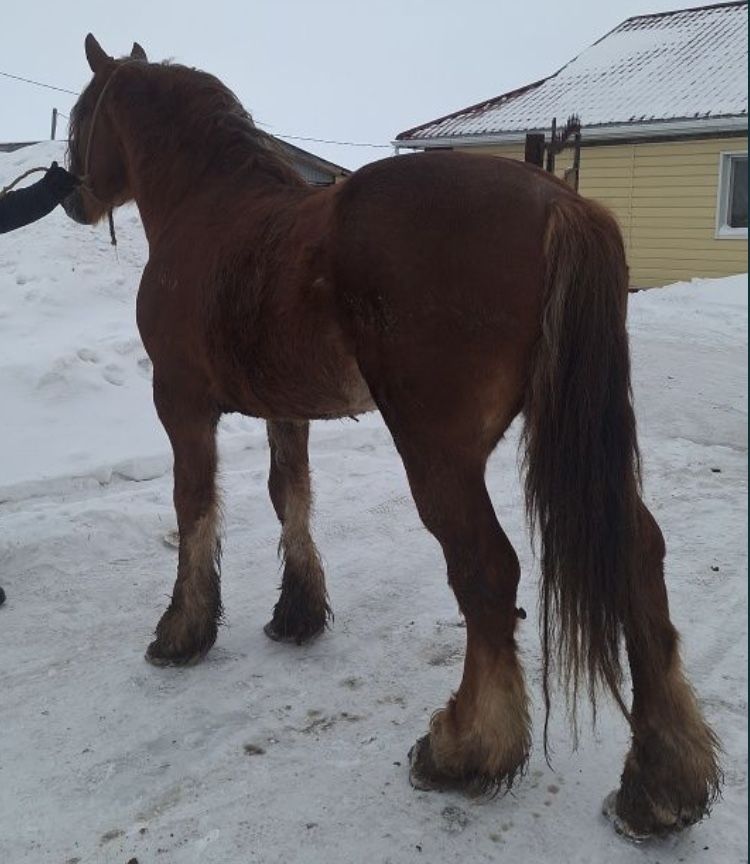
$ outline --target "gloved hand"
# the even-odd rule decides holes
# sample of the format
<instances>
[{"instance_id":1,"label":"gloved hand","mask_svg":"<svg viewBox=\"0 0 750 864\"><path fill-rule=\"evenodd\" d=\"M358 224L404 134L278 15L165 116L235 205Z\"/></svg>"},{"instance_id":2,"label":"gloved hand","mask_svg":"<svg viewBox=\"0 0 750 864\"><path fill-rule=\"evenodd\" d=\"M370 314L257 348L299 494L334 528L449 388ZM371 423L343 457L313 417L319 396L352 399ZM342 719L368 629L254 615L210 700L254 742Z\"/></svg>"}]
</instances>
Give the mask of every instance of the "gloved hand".
<instances>
[{"instance_id":1,"label":"gloved hand","mask_svg":"<svg viewBox=\"0 0 750 864\"><path fill-rule=\"evenodd\" d=\"M58 165L58 162L53 162L45 174L42 183L61 201L68 197L80 183L79 179Z\"/></svg>"}]
</instances>

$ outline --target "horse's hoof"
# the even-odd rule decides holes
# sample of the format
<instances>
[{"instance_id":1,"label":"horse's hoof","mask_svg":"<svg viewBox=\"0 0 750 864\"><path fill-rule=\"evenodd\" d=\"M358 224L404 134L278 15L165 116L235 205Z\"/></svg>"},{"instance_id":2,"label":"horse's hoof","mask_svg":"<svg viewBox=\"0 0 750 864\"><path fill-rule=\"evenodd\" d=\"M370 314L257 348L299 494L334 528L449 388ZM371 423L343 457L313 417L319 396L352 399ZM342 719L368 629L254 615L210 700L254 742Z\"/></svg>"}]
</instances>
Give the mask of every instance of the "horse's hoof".
<instances>
[{"instance_id":1,"label":"horse's hoof","mask_svg":"<svg viewBox=\"0 0 750 864\"><path fill-rule=\"evenodd\" d=\"M413 788L423 791L460 791L473 798L490 798L510 789L515 779L524 773L526 764L526 757L522 758L513 768L500 773L492 774L484 773L476 768L463 766L454 772L440 767L435 761L429 734L419 738L408 754L410 766L409 779Z\"/></svg>"},{"instance_id":2,"label":"horse's hoof","mask_svg":"<svg viewBox=\"0 0 750 864\"><path fill-rule=\"evenodd\" d=\"M278 642L289 642L294 641L290 638L284 636L278 632L274 626L273 621L270 621L262 628L267 637L273 641Z\"/></svg>"},{"instance_id":3,"label":"horse's hoof","mask_svg":"<svg viewBox=\"0 0 750 864\"><path fill-rule=\"evenodd\" d=\"M298 634L294 634L286 632L281 632L271 620L262 628L267 637L276 642L300 645L313 641L321 635L325 629L325 624L315 629L313 628L307 629Z\"/></svg>"},{"instance_id":4,"label":"horse's hoof","mask_svg":"<svg viewBox=\"0 0 750 864\"><path fill-rule=\"evenodd\" d=\"M612 824L616 833L635 843L639 843L648 839L653 835L646 833L637 831L622 818L617 811L618 790L614 790L605 797L602 807L602 813Z\"/></svg>"},{"instance_id":5,"label":"horse's hoof","mask_svg":"<svg viewBox=\"0 0 750 864\"><path fill-rule=\"evenodd\" d=\"M144 656L146 661L152 665L158 667L163 667L172 666L179 667L197 665L206 655L206 651L197 652L185 655L179 655L165 651L157 641L153 641L148 647Z\"/></svg>"},{"instance_id":6,"label":"horse's hoof","mask_svg":"<svg viewBox=\"0 0 750 864\"><path fill-rule=\"evenodd\" d=\"M419 738L409 751L408 758L410 766L409 781L412 787L421 791L443 791L449 788L454 788L456 784L448 778L442 776L434 762L430 747L429 734Z\"/></svg>"}]
</instances>

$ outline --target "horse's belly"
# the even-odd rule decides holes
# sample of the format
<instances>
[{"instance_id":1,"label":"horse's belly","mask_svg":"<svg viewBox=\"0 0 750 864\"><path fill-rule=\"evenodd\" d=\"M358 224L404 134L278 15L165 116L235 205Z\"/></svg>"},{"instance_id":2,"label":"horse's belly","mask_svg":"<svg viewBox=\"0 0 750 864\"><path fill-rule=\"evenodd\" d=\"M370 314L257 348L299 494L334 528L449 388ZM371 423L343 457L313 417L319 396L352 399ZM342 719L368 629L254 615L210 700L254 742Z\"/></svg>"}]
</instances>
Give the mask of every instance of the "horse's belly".
<instances>
[{"instance_id":1,"label":"horse's belly","mask_svg":"<svg viewBox=\"0 0 750 864\"><path fill-rule=\"evenodd\" d=\"M317 380L311 380L308 391L300 400L299 408L307 419L321 419L353 416L375 410L376 406L366 382L362 377L356 364L352 359L351 364L329 377L323 376Z\"/></svg>"},{"instance_id":2,"label":"horse's belly","mask_svg":"<svg viewBox=\"0 0 750 864\"><path fill-rule=\"evenodd\" d=\"M345 403L343 407L339 409L337 413L328 415L334 417L353 416L371 411L376 410L376 406L367 384L357 370L346 382L342 394L344 397Z\"/></svg>"},{"instance_id":3,"label":"horse's belly","mask_svg":"<svg viewBox=\"0 0 750 864\"><path fill-rule=\"evenodd\" d=\"M331 419L361 414L377 409L371 394L353 358L346 358L346 362L297 364L280 367L261 364L245 371L244 376L230 376L240 385L231 393L225 393L223 400L227 410L268 419L296 419L300 420ZM224 376L223 384L227 383L228 377Z\"/></svg>"}]
</instances>

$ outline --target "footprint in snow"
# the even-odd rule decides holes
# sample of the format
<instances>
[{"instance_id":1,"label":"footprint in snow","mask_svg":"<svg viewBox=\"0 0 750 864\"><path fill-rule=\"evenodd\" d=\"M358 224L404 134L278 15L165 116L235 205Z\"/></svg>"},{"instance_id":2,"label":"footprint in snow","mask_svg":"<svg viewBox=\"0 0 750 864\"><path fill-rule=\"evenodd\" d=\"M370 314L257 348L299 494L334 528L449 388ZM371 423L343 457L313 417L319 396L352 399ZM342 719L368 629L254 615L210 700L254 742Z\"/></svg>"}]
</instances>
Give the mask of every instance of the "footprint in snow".
<instances>
[{"instance_id":1,"label":"footprint in snow","mask_svg":"<svg viewBox=\"0 0 750 864\"><path fill-rule=\"evenodd\" d=\"M468 825L470 821L468 814L462 808L455 806L447 806L441 811L442 823L442 829L449 833L458 833L463 831Z\"/></svg>"},{"instance_id":2,"label":"footprint in snow","mask_svg":"<svg viewBox=\"0 0 750 864\"><path fill-rule=\"evenodd\" d=\"M138 369L141 376L150 380L152 376L152 364L150 360L147 356L142 356L144 357L139 358L137 362Z\"/></svg>"},{"instance_id":3,"label":"footprint in snow","mask_svg":"<svg viewBox=\"0 0 750 864\"><path fill-rule=\"evenodd\" d=\"M85 362L98 363L100 358L97 352L91 349L85 348L81 348L77 353L79 359Z\"/></svg>"},{"instance_id":4,"label":"footprint in snow","mask_svg":"<svg viewBox=\"0 0 750 864\"><path fill-rule=\"evenodd\" d=\"M108 364L103 370L102 374L105 380L114 385L121 386L125 383L125 374L123 369L119 366L115 364Z\"/></svg>"}]
</instances>

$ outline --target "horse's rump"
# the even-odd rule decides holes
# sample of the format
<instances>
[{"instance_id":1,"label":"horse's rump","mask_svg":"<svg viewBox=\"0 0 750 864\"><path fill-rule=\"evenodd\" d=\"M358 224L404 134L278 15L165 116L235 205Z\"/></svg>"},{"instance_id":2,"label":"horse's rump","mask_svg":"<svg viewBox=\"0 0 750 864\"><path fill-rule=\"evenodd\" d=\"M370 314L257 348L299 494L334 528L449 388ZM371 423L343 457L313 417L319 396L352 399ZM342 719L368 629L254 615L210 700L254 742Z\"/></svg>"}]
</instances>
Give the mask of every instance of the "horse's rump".
<instances>
[{"instance_id":1,"label":"horse's rump","mask_svg":"<svg viewBox=\"0 0 750 864\"><path fill-rule=\"evenodd\" d=\"M534 343L538 339L543 297L543 241L548 200L558 194L569 195L569 191L520 163L495 158L452 153L433 153L380 161L359 170L342 185L333 216L330 246L331 271L341 308L352 331L358 357L376 377L381 366L401 367L382 371L383 376L406 374L407 359L419 367L413 374L422 378L421 395L434 384L432 411L439 412L448 390L462 391L466 399L497 401L497 389L504 388L519 409L519 400Z\"/></svg>"}]
</instances>

